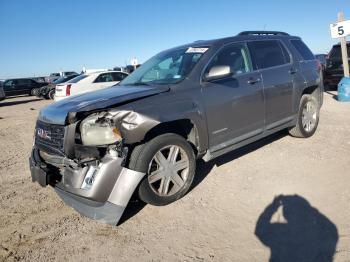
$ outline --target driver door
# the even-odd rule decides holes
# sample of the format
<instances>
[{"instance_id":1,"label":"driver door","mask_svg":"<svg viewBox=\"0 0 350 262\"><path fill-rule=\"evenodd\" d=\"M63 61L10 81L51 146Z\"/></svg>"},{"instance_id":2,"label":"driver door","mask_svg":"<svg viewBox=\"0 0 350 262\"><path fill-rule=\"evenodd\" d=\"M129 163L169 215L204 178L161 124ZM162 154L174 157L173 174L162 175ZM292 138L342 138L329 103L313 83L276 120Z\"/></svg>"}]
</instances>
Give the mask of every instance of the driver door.
<instances>
[{"instance_id":1,"label":"driver door","mask_svg":"<svg viewBox=\"0 0 350 262\"><path fill-rule=\"evenodd\" d=\"M7 96L15 95L16 93L16 88L17 80L8 80L4 82L3 88Z\"/></svg>"},{"instance_id":2,"label":"driver door","mask_svg":"<svg viewBox=\"0 0 350 262\"><path fill-rule=\"evenodd\" d=\"M206 111L209 141L209 149L213 152L235 144L260 134L263 132L265 112L262 80L260 72L253 70L249 52L245 43L233 43L225 46L214 56L204 72L204 79L202 83L202 92L206 107ZM224 67L229 68L230 73L220 77L210 78L211 72L216 72Z\"/></svg>"}]
</instances>

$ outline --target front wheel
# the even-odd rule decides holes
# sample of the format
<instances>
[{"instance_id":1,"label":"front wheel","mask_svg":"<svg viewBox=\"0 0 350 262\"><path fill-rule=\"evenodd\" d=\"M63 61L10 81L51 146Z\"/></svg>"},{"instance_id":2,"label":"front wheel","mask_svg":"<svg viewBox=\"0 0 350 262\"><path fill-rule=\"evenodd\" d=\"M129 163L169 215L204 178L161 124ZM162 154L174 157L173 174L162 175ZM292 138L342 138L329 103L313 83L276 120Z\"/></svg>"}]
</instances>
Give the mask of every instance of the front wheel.
<instances>
[{"instance_id":1,"label":"front wheel","mask_svg":"<svg viewBox=\"0 0 350 262\"><path fill-rule=\"evenodd\" d=\"M38 92L38 88L33 88L32 90L31 88L30 95L32 96L36 96L36 95Z\"/></svg>"},{"instance_id":2,"label":"front wheel","mask_svg":"<svg viewBox=\"0 0 350 262\"><path fill-rule=\"evenodd\" d=\"M185 195L188 191L193 181L196 165L195 155L191 146L184 138L176 134L169 133L161 135L144 144L137 146L133 151L130 157L129 168L137 171L146 173L145 177L141 182L138 189L138 194L141 200L147 203L158 206L170 204Z\"/></svg>"},{"instance_id":3,"label":"front wheel","mask_svg":"<svg viewBox=\"0 0 350 262\"><path fill-rule=\"evenodd\" d=\"M309 95L304 95L301 97L297 121L296 125L289 130L290 135L301 138L307 138L312 136L315 132L318 126L320 110L318 101L313 96Z\"/></svg>"}]
</instances>

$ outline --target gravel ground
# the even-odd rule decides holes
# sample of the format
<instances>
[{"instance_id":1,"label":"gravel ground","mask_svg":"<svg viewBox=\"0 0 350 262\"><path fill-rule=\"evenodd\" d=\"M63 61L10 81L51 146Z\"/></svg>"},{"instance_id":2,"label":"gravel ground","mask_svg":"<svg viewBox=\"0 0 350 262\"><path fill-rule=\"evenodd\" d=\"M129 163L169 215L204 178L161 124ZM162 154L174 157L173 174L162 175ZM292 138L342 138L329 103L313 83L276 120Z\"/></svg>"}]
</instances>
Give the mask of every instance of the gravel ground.
<instances>
[{"instance_id":1,"label":"gravel ground","mask_svg":"<svg viewBox=\"0 0 350 262\"><path fill-rule=\"evenodd\" d=\"M102 224L81 216L63 203L50 187L44 188L31 182L28 164L28 157L31 149L35 120L40 109L51 102L28 97L10 98L0 103L0 261L179 261L268 261L271 255L285 261L305 261L321 249L337 261L350 261L350 160L350 103L337 103L331 93L326 93L319 126L317 133L311 139L295 139L282 132L208 163L199 162L196 184L190 193L177 202L165 207L145 206L138 202L132 202L126 210L122 223L117 227ZM274 198L282 194L289 197L280 197L273 202ZM313 261L323 261L321 255Z\"/></svg>"}]
</instances>

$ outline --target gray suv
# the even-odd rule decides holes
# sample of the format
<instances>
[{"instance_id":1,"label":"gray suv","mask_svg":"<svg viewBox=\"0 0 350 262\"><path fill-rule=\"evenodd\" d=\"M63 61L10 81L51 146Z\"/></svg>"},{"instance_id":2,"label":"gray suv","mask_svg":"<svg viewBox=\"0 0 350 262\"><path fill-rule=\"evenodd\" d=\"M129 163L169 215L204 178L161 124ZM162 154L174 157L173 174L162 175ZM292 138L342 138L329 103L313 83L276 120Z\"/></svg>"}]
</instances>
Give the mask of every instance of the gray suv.
<instances>
[{"instance_id":1,"label":"gray suv","mask_svg":"<svg viewBox=\"0 0 350 262\"><path fill-rule=\"evenodd\" d=\"M65 202L83 215L116 225L134 192L142 201L154 205L166 205L184 196L191 186L196 172L196 159L210 160L286 128L292 136L306 138L314 134L318 125L323 89L318 64L313 54L300 38L282 32L250 31L226 38L206 41L199 41L164 51L151 58L119 84L110 88L71 97L43 108L40 113L36 124L34 145L29 162L33 181L37 181L42 186L51 185Z\"/></svg>"}]
</instances>

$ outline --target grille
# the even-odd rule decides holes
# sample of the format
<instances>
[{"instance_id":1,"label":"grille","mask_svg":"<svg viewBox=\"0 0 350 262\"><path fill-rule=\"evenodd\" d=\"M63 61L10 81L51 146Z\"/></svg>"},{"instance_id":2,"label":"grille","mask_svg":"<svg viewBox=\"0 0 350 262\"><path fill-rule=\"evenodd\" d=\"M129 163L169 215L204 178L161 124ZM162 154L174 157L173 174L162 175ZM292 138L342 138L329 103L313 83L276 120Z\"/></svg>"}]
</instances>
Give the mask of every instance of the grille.
<instances>
[{"instance_id":1,"label":"grille","mask_svg":"<svg viewBox=\"0 0 350 262\"><path fill-rule=\"evenodd\" d=\"M60 154L64 154L64 141L65 127L60 125L57 125L49 124L39 121L37 121L35 132L35 143L38 148L43 150L49 153Z\"/></svg>"}]
</instances>

